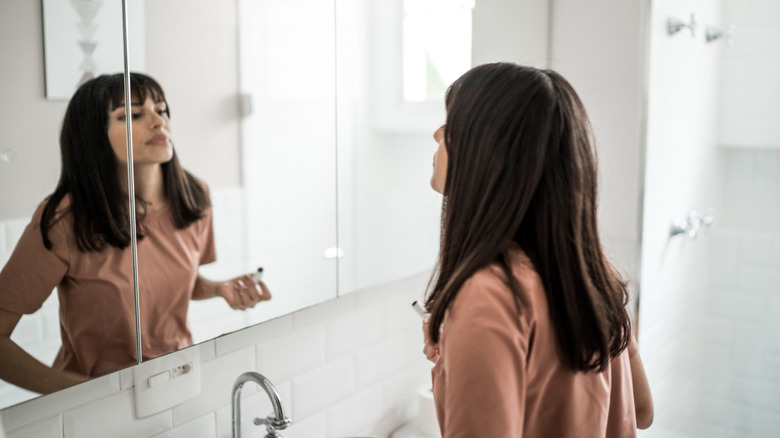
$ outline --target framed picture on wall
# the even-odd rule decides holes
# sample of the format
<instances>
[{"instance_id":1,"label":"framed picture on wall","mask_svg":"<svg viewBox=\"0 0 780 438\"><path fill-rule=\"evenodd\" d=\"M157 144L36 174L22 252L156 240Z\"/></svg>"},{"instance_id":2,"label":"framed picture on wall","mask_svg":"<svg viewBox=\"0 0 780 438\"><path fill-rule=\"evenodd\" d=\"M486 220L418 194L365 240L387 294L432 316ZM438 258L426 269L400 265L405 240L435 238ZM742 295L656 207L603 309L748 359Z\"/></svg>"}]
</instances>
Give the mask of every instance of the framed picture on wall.
<instances>
[{"instance_id":1,"label":"framed picture on wall","mask_svg":"<svg viewBox=\"0 0 780 438\"><path fill-rule=\"evenodd\" d=\"M124 69L123 0L42 0L45 91L46 98L54 100L68 100L81 83L102 74L121 73ZM144 11L142 1L128 1L128 11L127 15L131 70L143 70L144 59L143 19Z\"/></svg>"}]
</instances>

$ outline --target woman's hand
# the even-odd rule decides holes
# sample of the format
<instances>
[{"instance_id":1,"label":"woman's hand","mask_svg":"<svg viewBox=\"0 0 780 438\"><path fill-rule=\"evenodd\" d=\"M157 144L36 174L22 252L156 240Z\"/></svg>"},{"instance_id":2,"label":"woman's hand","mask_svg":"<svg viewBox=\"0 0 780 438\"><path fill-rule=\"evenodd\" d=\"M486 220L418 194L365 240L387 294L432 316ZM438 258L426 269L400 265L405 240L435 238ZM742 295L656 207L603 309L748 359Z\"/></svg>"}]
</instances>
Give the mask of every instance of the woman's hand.
<instances>
[{"instance_id":1,"label":"woman's hand","mask_svg":"<svg viewBox=\"0 0 780 438\"><path fill-rule=\"evenodd\" d=\"M257 302L271 300L271 294L267 287L262 281L254 282L251 274L247 274L240 277L227 281L218 284L215 291L216 295L223 297L231 308L243 310L254 307Z\"/></svg>"},{"instance_id":2,"label":"woman's hand","mask_svg":"<svg viewBox=\"0 0 780 438\"><path fill-rule=\"evenodd\" d=\"M428 323L423 323L423 329L424 339L425 343L423 351L427 359L434 363L438 361L440 354L439 345L431 342L428 327Z\"/></svg>"},{"instance_id":3,"label":"woman's hand","mask_svg":"<svg viewBox=\"0 0 780 438\"><path fill-rule=\"evenodd\" d=\"M52 368L40 362L11 340L11 335L23 315L0 308L0 379L28 390L43 394L47 394L87 380L90 378L73 372Z\"/></svg>"}]
</instances>

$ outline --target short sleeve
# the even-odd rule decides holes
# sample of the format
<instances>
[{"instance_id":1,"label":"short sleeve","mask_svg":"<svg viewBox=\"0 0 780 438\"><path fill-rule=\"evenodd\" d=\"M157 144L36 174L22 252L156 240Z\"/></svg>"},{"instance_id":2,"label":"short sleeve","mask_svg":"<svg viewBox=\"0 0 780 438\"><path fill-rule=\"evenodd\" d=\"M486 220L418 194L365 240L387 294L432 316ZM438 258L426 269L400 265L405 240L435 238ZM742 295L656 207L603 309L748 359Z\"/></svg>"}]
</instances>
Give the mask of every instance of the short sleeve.
<instances>
[{"instance_id":1,"label":"short sleeve","mask_svg":"<svg viewBox=\"0 0 780 438\"><path fill-rule=\"evenodd\" d=\"M502 437L516 436L517 432L523 430L523 415L517 414L524 411L526 383L527 335L520 332L520 322L509 291L498 278L489 274L479 274L466 282L456 298L445 321L440 345L441 355L438 364L447 378L447 388L436 403L446 407L442 429L446 437L467 437L471 436ZM434 394L438 390L434 383Z\"/></svg>"},{"instance_id":2,"label":"short sleeve","mask_svg":"<svg viewBox=\"0 0 780 438\"><path fill-rule=\"evenodd\" d=\"M212 210L210 207L201 221L200 238L200 249L201 247L199 265L207 264L216 261L215 239L214 234L212 216Z\"/></svg>"},{"instance_id":3,"label":"short sleeve","mask_svg":"<svg viewBox=\"0 0 780 438\"><path fill-rule=\"evenodd\" d=\"M19 314L29 314L38 310L54 289L62 280L68 271L70 263L70 242L68 238L67 220L63 219L56 221L49 231L49 238L52 244L52 250L47 249L43 244L40 224L43 207L43 203L35 213L32 219L23 232L8 261L0 273L0 308Z\"/></svg>"},{"instance_id":4,"label":"short sleeve","mask_svg":"<svg viewBox=\"0 0 780 438\"><path fill-rule=\"evenodd\" d=\"M629 336L630 339L627 348L629 356L629 358L633 358L638 351L638 346L637 342L633 334Z\"/></svg>"}]
</instances>

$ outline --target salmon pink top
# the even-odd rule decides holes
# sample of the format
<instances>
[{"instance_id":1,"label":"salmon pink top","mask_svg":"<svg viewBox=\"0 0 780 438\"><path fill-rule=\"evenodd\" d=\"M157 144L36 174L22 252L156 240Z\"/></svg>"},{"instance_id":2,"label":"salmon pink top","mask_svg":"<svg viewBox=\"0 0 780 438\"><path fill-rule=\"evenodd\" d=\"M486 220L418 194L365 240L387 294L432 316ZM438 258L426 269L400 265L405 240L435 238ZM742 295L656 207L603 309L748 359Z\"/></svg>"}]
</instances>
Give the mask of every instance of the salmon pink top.
<instances>
[{"instance_id":1,"label":"salmon pink top","mask_svg":"<svg viewBox=\"0 0 780 438\"><path fill-rule=\"evenodd\" d=\"M65 212L49 231L52 249L47 251L42 242L40 224L43 208L41 204L23 233L10 258L0 273L0 308L19 314L29 314L38 310L54 289L58 291L60 328L62 344L52 366L93 377L103 375L137 363L132 257L130 248L120 249L108 245L101 251L82 252L77 248L72 227L72 216ZM216 260L210 208L203 218L180 230L175 227L171 211L167 208L146 215L139 226L145 236L138 241L138 265L142 352L144 360L193 344L187 322L187 311L198 273L198 266ZM70 200L67 196L57 208L60 213L67 209Z\"/></svg>"},{"instance_id":2,"label":"salmon pink top","mask_svg":"<svg viewBox=\"0 0 780 438\"><path fill-rule=\"evenodd\" d=\"M465 282L445 317L440 338L440 356L432 371L434 400L443 438L488 437L512 438L517 437L636 437L636 423L629 356L635 354L637 348L632 336L628 349L612 360L607 369L599 373L574 372L564 364L558 352L554 330L541 280L528 257L519 249L512 252L510 265L519 283L523 299L519 315L511 291L503 281L504 275L499 265L491 265L477 272Z\"/></svg>"}]
</instances>

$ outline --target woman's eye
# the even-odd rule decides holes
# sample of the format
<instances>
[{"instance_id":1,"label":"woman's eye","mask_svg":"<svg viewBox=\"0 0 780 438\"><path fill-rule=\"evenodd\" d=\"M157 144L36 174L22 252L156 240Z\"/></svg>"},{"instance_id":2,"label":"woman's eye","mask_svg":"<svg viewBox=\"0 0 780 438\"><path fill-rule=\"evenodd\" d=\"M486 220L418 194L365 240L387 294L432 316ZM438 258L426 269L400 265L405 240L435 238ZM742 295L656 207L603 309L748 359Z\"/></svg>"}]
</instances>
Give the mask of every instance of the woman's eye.
<instances>
[{"instance_id":1,"label":"woman's eye","mask_svg":"<svg viewBox=\"0 0 780 438\"><path fill-rule=\"evenodd\" d=\"M135 120L139 119L141 118L143 114L141 113L133 113L132 115L132 119Z\"/></svg>"},{"instance_id":2,"label":"woman's eye","mask_svg":"<svg viewBox=\"0 0 780 438\"><path fill-rule=\"evenodd\" d=\"M157 111L157 113L161 116L169 116L168 111L167 109L162 109Z\"/></svg>"}]
</instances>

